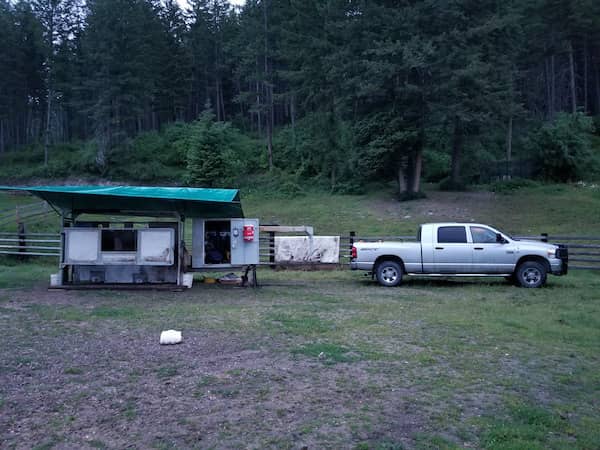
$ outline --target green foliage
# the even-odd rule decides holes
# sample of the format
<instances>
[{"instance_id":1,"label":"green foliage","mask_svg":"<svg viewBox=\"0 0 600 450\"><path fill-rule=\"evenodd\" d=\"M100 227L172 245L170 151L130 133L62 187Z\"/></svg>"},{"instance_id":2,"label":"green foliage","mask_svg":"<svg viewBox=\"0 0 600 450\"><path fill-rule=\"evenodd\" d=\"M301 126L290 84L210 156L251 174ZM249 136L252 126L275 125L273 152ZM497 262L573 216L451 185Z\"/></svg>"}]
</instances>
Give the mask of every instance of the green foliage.
<instances>
[{"instance_id":1,"label":"green foliage","mask_svg":"<svg viewBox=\"0 0 600 450\"><path fill-rule=\"evenodd\" d=\"M305 182L302 181L302 177L295 173L289 173L275 167L272 171L264 173L249 174L240 180L240 185L244 194L247 195L259 194L262 198L296 198L304 196L310 190L315 190Z\"/></svg>"},{"instance_id":2,"label":"green foliage","mask_svg":"<svg viewBox=\"0 0 600 450\"><path fill-rule=\"evenodd\" d=\"M521 189L535 187L539 185L536 181L520 178L513 178L509 180L495 181L489 185L489 190L498 193L508 195L512 194Z\"/></svg>"},{"instance_id":3,"label":"green foliage","mask_svg":"<svg viewBox=\"0 0 600 450\"><path fill-rule=\"evenodd\" d=\"M579 113L577 114L560 114L554 122L545 124L534 134L531 140L531 146L538 159L539 177L546 180L564 182L580 179L598 169L592 157L591 146L591 134L593 130L593 124L591 118Z\"/></svg>"},{"instance_id":4,"label":"green foliage","mask_svg":"<svg viewBox=\"0 0 600 450\"><path fill-rule=\"evenodd\" d=\"M450 159L450 155L446 152L430 148L426 148L424 152L424 177L426 181L436 183L447 177L449 175Z\"/></svg>"},{"instance_id":5,"label":"green foliage","mask_svg":"<svg viewBox=\"0 0 600 450\"><path fill-rule=\"evenodd\" d=\"M152 131L140 134L136 137L126 141L110 153L107 173L108 177L119 180L137 180L145 182L156 181L177 181L181 178L185 168L185 157L176 147L175 142L190 132L189 126L177 123L168 126L161 132ZM91 170L94 166L88 166Z\"/></svg>"},{"instance_id":6,"label":"green foliage","mask_svg":"<svg viewBox=\"0 0 600 450\"><path fill-rule=\"evenodd\" d=\"M589 154L586 138L589 131L582 114L594 114L599 122L598 75L594 65L600 39L600 2L588 0L531 0L512 2L457 0L440 6L438 0L397 3L381 0L367 2L329 1L248 1L238 10L225 0L192 0L186 13L176 0L0 0L0 139L1 175L7 179L93 177L127 181L256 186L287 196L303 193L308 187L338 193L361 193L369 182L397 182L399 198L418 196L421 172L430 183L452 178L441 187L455 189L483 181L488 164L505 156L509 134L513 156L538 158L541 178L563 181L596 176L600 158ZM555 123L534 132L527 147L520 144L535 123L557 117L557 112L583 110L573 122L560 115ZM50 145L49 163L42 167L46 137ZM266 154L272 137L275 174ZM205 108L213 111L214 121L197 115Z\"/></svg>"},{"instance_id":7,"label":"green foliage","mask_svg":"<svg viewBox=\"0 0 600 450\"><path fill-rule=\"evenodd\" d=\"M226 187L239 178L242 173L251 169L256 164L251 155L255 152L251 141L243 136L239 131L226 122L216 122L214 116L211 112L204 112L198 120L189 126L189 131L180 139L175 141L174 145L180 153L186 153L186 171L185 180L188 185L215 187Z\"/></svg>"},{"instance_id":8,"label":"green foliage","mask_svg":"<svg viewBox=\"0 0 600 450\"><path fill-rule=\"evenodd\" d=\"M302 184L299 180L336 192L359 191L360 187L361 175L356 173L356 159L353 141L353 130L349 122L341 121L331 112L323 113L309 113L293 127L289 126L284 128L274 136L274 146L277 151L275 155L275 165L292 180L298 184Z\"/></svg>"}]
</instances>

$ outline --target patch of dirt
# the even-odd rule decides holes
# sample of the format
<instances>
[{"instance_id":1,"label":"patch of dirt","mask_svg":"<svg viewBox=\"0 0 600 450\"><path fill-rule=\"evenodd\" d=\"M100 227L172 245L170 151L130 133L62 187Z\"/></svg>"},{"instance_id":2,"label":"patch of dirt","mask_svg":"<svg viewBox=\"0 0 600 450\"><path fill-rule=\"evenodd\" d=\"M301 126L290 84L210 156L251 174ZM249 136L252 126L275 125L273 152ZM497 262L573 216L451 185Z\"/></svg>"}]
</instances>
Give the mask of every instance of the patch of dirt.
<instances>
[{"instance_id":1,"label":"patch of dirt","mask_svg":"<svg viewBox=\"0 0 600 450\"><path fill-rule=\"evenodd\" d=\"M31 448L42 443L60 448L124 447L161 448L219 447L292 448L352 447L361 442L393 442L410 446L412 437L421 430L422 420L413 408L419 393L409 386L392 385L382 373L395 369L388 362L384 371L373 370L377 363L359 362L327 365L313 358L292 356L274 337L198 329L184 330L184 343L174 346L158 346L159 330L149 329L142 324L125 327L124 322L109 320L95 321L91 327L87 322L43 321L32 312L22 309L29 304L75 305L84 308L100 300L93 295L36 289L15 294L4 306L14 308L15 316L0 321L5 336L11 336L0 349L0 441L4 448Z\"/></svg>"}]
</instances>

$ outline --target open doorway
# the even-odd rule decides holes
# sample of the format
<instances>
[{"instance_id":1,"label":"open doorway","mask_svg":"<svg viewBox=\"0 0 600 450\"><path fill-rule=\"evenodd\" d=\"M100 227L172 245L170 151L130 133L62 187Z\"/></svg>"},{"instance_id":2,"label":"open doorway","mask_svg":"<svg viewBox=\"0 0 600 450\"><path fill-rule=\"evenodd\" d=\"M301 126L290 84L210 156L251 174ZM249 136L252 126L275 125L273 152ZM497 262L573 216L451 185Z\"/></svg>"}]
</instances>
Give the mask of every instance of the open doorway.
<instances>
[{"instance_id":1,"label":"open doorway","mask_svg":"<svg viewBox=\"0 0 600 450\"><path fill-rule=\"evenodd\" d=\"M204 252L204 264L231 264L231 225L230 221L205 221Z\"/></svg>"}]
</instances>

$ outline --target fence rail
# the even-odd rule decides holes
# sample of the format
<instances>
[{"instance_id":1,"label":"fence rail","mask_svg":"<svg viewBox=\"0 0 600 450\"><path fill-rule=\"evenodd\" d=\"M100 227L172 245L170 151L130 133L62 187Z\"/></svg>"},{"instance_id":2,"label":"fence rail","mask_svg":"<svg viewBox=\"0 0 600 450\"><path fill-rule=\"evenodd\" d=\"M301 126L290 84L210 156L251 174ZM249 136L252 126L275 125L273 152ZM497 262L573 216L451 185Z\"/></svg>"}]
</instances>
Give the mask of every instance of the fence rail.
<instances>
[{"instance_id":1,"label":"fence rail","mask_svg":"<svg viewBox=\"0 0 600 450\"><path fill-rule=\"evenodd\" d=\"M0 232L0 255L12 255L26 257L32 256L39 257L60 257L61 238L59 233L34 233ZM534 236L516 236L515 239L528 239L546 242L565 244L569 250L569 268L576 270L600 270L600 236L574 236L541 234ZM359 236L351 232L348 236L341 236L339 252L340 256L340 265L348 265L351 257L351 248L354 242L403 241L416 241L416 236ZM261 265L275 265L275 233L261 233L259 241L259 259ZM191 242L186 242L187 248L192 249Z\"/></svg>"},{"instance_id":2,"label":"fence rail","mask_svg":"<svg viewBox=\"0 0 600 450\"><path fill-rule=\"evenodd\" d=\"M22 257L59 257L61 248L61 238L59 233L27 233L22 231L20 232L0 232L0 255L10 255Z\"/></svg>"},{"instance_id":3,"label":"fence rail","mask_svg":"<svg viewBox=\"0 0 600 450\"><path fill-rule=\"evenodd\" d=\"M13 208L7 209L0 211L0 228L8 225L21 223L28 224L44 216L46 216L53 212L47 202L40 202L24 205L20 205Z\"/></svg>"}]
</instances>

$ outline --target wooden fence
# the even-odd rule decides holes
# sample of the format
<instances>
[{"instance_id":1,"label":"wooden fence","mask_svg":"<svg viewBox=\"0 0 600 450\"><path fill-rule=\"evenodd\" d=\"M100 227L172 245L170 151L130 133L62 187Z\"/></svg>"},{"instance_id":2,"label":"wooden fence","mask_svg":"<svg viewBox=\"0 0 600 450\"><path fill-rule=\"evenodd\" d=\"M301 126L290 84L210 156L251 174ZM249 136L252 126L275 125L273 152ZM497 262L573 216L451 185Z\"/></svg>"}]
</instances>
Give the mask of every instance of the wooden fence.
<instances>
[{"instance_id":1,"label":"wooden fence","mask_svg":"<svg viewBox=\"0 0 600 450\"><path fill-rule=\"evenodd\" d=\"M0 232L0 255L11 255L23 257L60 257L61 236L57 233L25 233L23 227L20 232ZM569 269L594 270L600 270L600 237L593 236L552 235L543 234L534 236L516 236L515 239L527 239L566 245L569 250ZM353 242L401 241L416 242L415 236L359 236L352 232L347 236L340 236L340 266L349 264ZM261 265L275 265L275 233L261 233L259 252Z\"/></svg>"},{"instance_id":2,"label":"wooden fence","mask_svg":"<svg viewBox=\"0 0 600 450\"><path fill-rule=\"evenodd\" d=\"M22 223L23 224L27 224L38 220L42 217L54 212L46 202L38 202L7 209L0 211L0 230L10 225Z\"/></svg>"},{"instance_id":3,"label":"wooden fence","mask_svg":"<svg viewBox=\"0 0 600 450\"><path fill-rule=\"evenodd\" d=\"M0 232L0 254L5 255L11 255L21 257L59 257L61 244L60 234L54 233L25 233L23 229L21 232Z\"/></svg>"}]
</instances>

